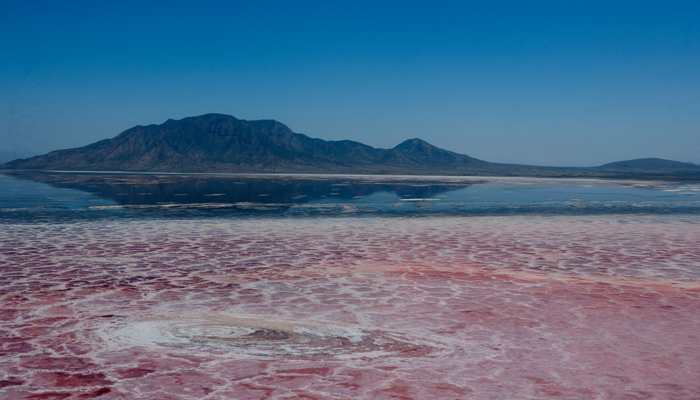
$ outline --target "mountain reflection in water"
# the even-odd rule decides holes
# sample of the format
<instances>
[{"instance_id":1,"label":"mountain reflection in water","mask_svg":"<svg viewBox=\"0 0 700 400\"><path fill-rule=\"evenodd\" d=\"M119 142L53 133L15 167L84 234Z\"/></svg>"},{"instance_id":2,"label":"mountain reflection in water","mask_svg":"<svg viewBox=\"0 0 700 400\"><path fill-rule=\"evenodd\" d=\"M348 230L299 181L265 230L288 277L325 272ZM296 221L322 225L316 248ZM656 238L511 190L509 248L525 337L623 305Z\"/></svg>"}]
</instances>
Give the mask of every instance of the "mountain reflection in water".
<instances>
[{"instance_id":1,"label":"mountain reflection in water","mask_svg":"<svg viewBox=\"0 0 700 400\"><path fill-rule=\"evenodd\" d=\"M31 173L18 175L16 177L48 184L56 188L75 189L94 194L122 205L192 204L205 203L253 203L276 204L300 204L314 202L358 201L362 198L375 194L383 193L392 194L395 199L427 199L448 191L471 186L472 183L463 181L431 181L411 180L407 182L396 179L359 179L331 177L265 176L248 177L244 176L143 175L100 175Z\"/></svg>"},{"instance_id":2,"label":"mountain reflection in water","mask_svg":"<svg viewBox=\"0 0 700 400\"><path fill-rule=\"evenodd\" d=\"M700 214L700 185L694 183L662 182L502 178L307 175L204 175L31 172L0 173L0 220L35 222L74 219L129 218L191 218L265 216L303 217L320 216L458 216L544 214L555 215L618 214Z\"/></svg>"}]
</instances>

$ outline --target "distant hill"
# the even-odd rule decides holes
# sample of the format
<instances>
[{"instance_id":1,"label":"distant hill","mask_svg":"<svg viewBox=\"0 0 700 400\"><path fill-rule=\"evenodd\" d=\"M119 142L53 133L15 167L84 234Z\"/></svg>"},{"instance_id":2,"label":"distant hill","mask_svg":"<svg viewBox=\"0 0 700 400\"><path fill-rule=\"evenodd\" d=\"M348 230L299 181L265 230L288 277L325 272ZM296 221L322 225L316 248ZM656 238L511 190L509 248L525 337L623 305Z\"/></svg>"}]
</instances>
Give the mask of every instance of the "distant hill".
<instances>
[{"instance_id":1,"label":"distant hill","mask_svg":"<svg viewBox=\"0 0 700 400\"><path fill-rule=\"evenodd\" d=\"M624 161L610 163L603 165L597 168L604 169L631 170L635 169L644 170L700 170L700 165L656 158L645 158L643 159L639 159Z\"/></svg>"},{"instance_id":2,"label":"distant hill","mask_svg":"<svg viewBox=\"0 0 700 400\"><path fill-rule=\"evenodd\" d=\"M380 149L349 140L331 141L316 139L292 131L285 125L273 120L248 121L221 114L207 114L201 116L167 121L160 125L137 126L123 132L114 138L100 141L81 148L54 151L44 155L11 161L0 165L0 169L9 170L127 171L140 172L261 173L317 173L459 175L537 176L544 177L593 177L659 179L671 177L685 179L700 180L700 167L668 160L654 159L634 160L608 164L594 168L561 168L492 163L438 148L420 139L409 139L391 149Z\"/></svg>"}]
</instances>

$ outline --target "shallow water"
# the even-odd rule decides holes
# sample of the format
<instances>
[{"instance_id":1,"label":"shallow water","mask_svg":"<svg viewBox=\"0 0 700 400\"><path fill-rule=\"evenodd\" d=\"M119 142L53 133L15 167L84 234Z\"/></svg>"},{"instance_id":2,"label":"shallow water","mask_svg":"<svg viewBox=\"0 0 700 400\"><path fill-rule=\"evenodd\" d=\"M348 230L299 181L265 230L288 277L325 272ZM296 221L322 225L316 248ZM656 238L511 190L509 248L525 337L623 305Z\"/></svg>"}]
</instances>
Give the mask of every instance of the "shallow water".
<instances>
[{"instance_id":1,"label":"shallow water","mask_svg":"<svg viewBox=\"0 0 700 400\"><path fill-rule=\"evenodd\" d=\"M32 173L0 174L0 220L19 222L64 222L72 220L124 219L224 218L374 216L384 217L407 216L418 217L429 216L645 214L700 214L700 184L690 183L586 180L579 179L565 180L509 178L365 176L219 175Z\"/></svg>"},{"instance_id":2,"label":"shallow water","mask_svg":"<svg viewBox=\"0 0 700 400\"><path fill-rule=\"evenodd\" d=\"M0 272L4 283L0 288L0 397L11 399L35 398L254 399L263 398L556 399L698 398L700 390L700 215L687 205L671 205L684 212L584 212L562 199L558 213L526 212L486 216L472 213L395 211L429 201L372 201L380 217L361 212L319 214L278 210L250 213L237 209L153 214L123 202L114 214L92 214L84 189L69 188L70 206L54 211L4 211L0 236ZM666 195L692 191L693 186L659 182L648 187L605 182L593 189L616 196L641 193L673 203ZM424 186L411 186L461 200L474 189L490 193L490 202L521 183L496 179L441 190ZM522 193L565 193L594 194L576 182L533 181ZM60 191L60 185L22 179L20 184ZM405 184L424 185L427 180L385 184L400 192ZM382 188L368 196L393 196ZM358 202L351 196L331 204ZM594 203L593 196L578 202Z\"/></svg>"}]
</instances>

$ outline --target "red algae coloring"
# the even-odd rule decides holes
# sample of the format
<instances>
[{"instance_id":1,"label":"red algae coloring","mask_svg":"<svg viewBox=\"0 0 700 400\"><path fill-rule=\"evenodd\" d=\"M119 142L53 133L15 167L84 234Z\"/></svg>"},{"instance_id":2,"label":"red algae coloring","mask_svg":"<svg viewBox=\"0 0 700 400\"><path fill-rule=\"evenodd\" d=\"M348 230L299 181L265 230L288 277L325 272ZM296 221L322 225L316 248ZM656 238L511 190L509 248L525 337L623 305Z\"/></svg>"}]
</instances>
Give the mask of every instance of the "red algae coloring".
<instances>
[{"instance_id":1,"label":"red algae coloring","mask_svg":"<svg viewBox=\"0 0 700 400\"><path fill-rule=\"evenodd\" d=\"M700 219L696 216L656 216L614 216L382 218L102 221L55 224L5 224L0 232L0 399L262 399L266 398L361 399L700 399Z\"/></svg>"}]
</instances>

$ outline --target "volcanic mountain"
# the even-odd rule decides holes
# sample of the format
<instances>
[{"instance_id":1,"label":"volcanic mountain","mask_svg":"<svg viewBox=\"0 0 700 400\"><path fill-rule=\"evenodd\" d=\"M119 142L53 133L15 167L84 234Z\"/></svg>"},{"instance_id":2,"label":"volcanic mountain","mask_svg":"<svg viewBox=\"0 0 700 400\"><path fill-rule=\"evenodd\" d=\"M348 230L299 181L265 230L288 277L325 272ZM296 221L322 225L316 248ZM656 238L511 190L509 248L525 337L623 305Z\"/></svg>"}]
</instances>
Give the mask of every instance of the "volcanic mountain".
<instances>
[{"instance_id":1,"label":"volcanic mountain","mask_svg":"<svg viewBox=\"0 0 700 400\"><path fill-rule=\"evenodd\" d=\"M200 116L168 121L160 125L137 126L123 132L114 138L103 140L81 148L54 151L45 155L12 161L0 165L0 169L19 170L108 171L209 173L316 173L478 175L572 177L581 176L625 177L649 174L667 175L666 171L700 177L700 166L657 159L653 162L638 160L609 164L596 168L560 168L491 163L435 147L420 139L410 139L391 149L379 149L350 140L330 141L312 138L292 131L285 125L273 120L248 121L221 114L208 114Z\"/></svg>"},{"instance_id":2,"label":"volcanic mountain","mask_svg":"<svg viewBox=\"0 0 700 400\"><path fill-rule=\"evenodd\" d=\"M419 139L408 140L392 149L378 149L353 141L324 141L291 131L288 127L274 120L247 121L220 114L208 114L200 116L168 121L160 125L139 126L129 129L112 139L103 140L81 148L55 151L45 155L9 162L2 165L3 169L181 172L324 172L399 173L417 169L426 170L444 169L466 172L468 168L490 164L473 158L437 148Z\"/></svg>"}]
</instances>

